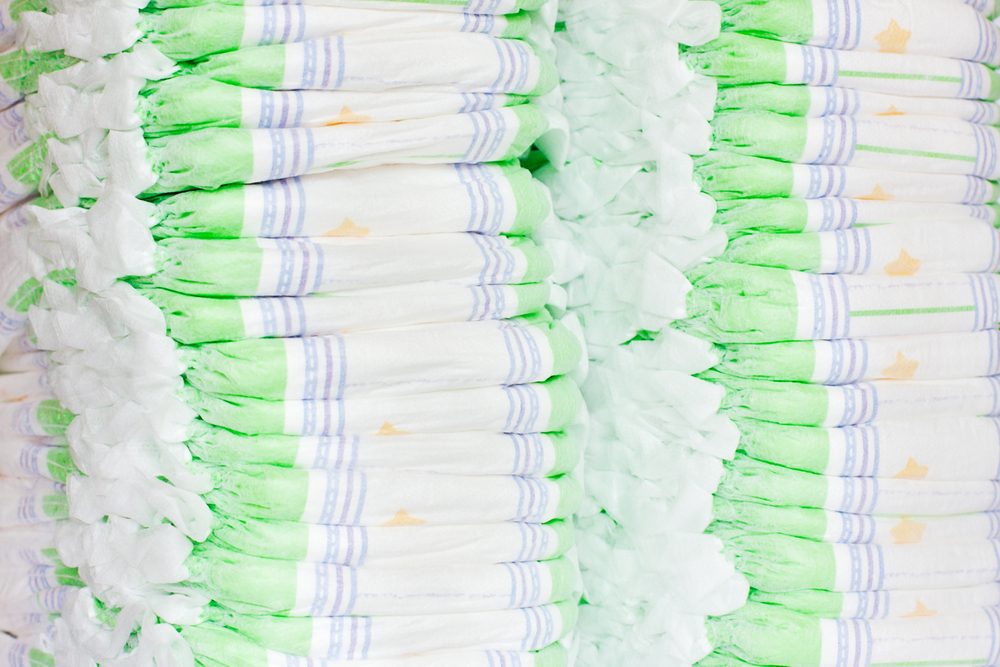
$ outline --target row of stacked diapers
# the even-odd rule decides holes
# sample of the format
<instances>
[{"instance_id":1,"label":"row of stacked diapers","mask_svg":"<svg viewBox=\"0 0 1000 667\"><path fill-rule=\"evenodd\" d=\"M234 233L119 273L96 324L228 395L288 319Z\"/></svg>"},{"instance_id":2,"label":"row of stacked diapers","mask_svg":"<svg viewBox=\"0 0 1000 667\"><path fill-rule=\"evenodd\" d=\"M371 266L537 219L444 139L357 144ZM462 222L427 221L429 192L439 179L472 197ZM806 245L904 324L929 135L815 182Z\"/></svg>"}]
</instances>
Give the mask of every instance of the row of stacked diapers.
<instances>
[{"instance_id":1,"label":"row of stacked diapers","mask_svg":"<svg viewBox=\"0 0 1000 667\"><path fill-rule=\"evenodd\" d=\"M50 666L55 623L68 598L82 586L77 569L65 566L56 550L59 530L68 523L67 477L75 469L64 436L72 416L54 397L47 371L50 365L49 353L40 350L25 327L30 307L40 295L42 283L32 275L46 276L43 264L37 256L32 262L27 248L28 208L37 193L38 176L43 168L42 156L26 148L30 141L24 121L25 103L6 99L0 103L0 159L4 164L0 178L0 661L13 665ZM58 270L47 277L58 282L66 277Z\"/></svg>"},{"instance_id":2,"label":"row of stacked diapers","mask_svg":"<svg viewBox=\"0 0 1000 667\"><path fill-rule=\"evenodd\" d=\"M52 615L36 643L17 642L8 652L14 665L339 665L559 667L570 664L580 587L572 517L583 493L577 472L587 424L579 388L587 354L563 287L578 266L567 243L546 233L553 217L549 193L518 160L533 149L531 163L560 162L563 135L552 39L555 5L544 0L226 0L12 0L1 5L0 91L11 131L0 176L4 207L40 195L17 209L19 263L2 284L29 321L0 359L2 398L24 394L0 466L39 480L8 479L13 489L47 490L30 518L69 518L26 527L5 498L0 516L20 547L37 543L47 556L44 587L35 563L11 565L0 599Z\"/></svg>"},{"instance_id":3,"label":"row of stacked diapers","mask_svg":"<svg viewBox=\"0 0 1000 667\"><path fill-rule=\"evenodd\" d=\"M611 3L579 0L565 5L557 45L572 146L565 170L545 173L564 231L585 253L586 271L569 285L569 304L580 313L593 361L585 392L592 411L585 500L577 523L585 605L580 609L581 665L679 666L1000 665L1000 278L998 221L1000 41L991 0L732 0Z\"/></svg>"},{"instance_id":4,"label":"row of stacked diapers","mask_svg":"<svg viewBox=\"0 0 1000 667\"><path fill-rule=\"evenodd\" d=\"M718 82L710 150L694 159L694 180L718 202L714 223L729 239L720 255L687 270L686 313L672 328L712 344L698 378L716 391L718 411L739 442L718 483L708 532L721 540L728 558L749 583L748 602L733 613L708 619L707 633L714 652L701 665L1000 665L1000 447L1000 234L997 230L1000 77L1000 31L992 21L993 4L940 0L770 1L720 0L722 32L718 39L683 53L690 68Z\"/></svg>"}]
</instances>

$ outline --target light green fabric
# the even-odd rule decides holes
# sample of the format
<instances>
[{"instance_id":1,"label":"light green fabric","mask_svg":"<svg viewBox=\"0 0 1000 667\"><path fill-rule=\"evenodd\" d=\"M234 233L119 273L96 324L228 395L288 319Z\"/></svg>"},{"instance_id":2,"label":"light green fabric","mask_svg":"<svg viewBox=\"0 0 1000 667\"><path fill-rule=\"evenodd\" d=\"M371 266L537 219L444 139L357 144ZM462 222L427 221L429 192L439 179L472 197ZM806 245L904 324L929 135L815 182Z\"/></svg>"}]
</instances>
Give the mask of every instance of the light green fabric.
<instances>
[{"instance_id":1,"label":"light green fabric","mask_svg":"<svg viewBox=\"0 0 1000 667\"><path fill-rule=\"evenodd\" d=\"M763 665L787 665L797 667L811 667L820 665L822 643L818 618L803 615L767 605L751 603L734 613L721 618L709 618L708 625L710 641L723 655L716 659L709 659L698 663L700 667L733 664L733 656L746 664Z\"/></svg>"},{"instance_id":2,"label":"light green fabric","mask_svg":"<svg viewBox=\"0 0 1000 667\"><path fill-rule=\"evenodd\" d=\"M758 502L775 506L785 506L822 508L828 496L827 484L824 476L792 470L738 456L734 461L727 463L725 475L716 492L718 496L732 500Z\"/></svg>"},{"instance_id":3,"label":"light green fabric","mask_svg":"<svg viewBox=\"0 0 1000 667\"><path fill-rule=\"evenodd\" d=\"M722 359L713 369L730 375L752 379L772 379L799 382L812 382L815 365L815 350L812 341L790 341L757 345L749 344L729 344L721 347Z\"/></svg>"},{"instance_id":4,"label":"light green fabric","mask_svg":"<svg viewBox=\"0 0 1000 667\"><path fill-rule=\"evenodd\" d=\"M4 84L22 96L35 92L37 88L37 80L40 75L67 68L79 62L78 59L67 56L60 52L27 52L17 49L0 55L0 84ZM7 100L5 105L13 102L16 100Z\"/></svg>"},{"instance_id":5,"label":"light green fabric","mask_svg":"<svg viewBox=\"0 0 1000 667\"><path fill-rule=\"evenodd\" d=\"M702 190L717 200L778 197L786 197L792 194L793 174L791 165L773 160L742 155L727 151L711 151L706 154L695 158L695 178Z\"/></svg>"},{"instance_id":6,"label":"light green fabric","mask_svg":"<svg viewBox=\"0 0 1000 667\"><path fill-rule=\"evenodd\" d=\"M723 11L723 29L784 41L802 43L808 42L813 33L813 16L811 0L717 0Z\"/></svg>"},{"instance_id":7,"label":"light green fabric","mask_svg":"<svg viewBox=\"0 0 1000 667\"><path fill-rule=\"evenodd\" d=\"M721 84L785 83L786 68L784 47L781 42L754 38L733 33L723 33L720 37L703 45L686 49L683 57L692 70L715 79Z\"/></svg>"},{"instance_id":8,"label":"light green fabric","mask_svg":"<svg viewBox=\"0 0 1000 667\"><path fill-rule=\"evenodd\" d=\"M243 116L242 91L240 87L214 81L208 78L196 76L170 77L160 82L151 82L142 92L138 100L138 113L142 121L144 131L151 136L187 132L214 127L241 128Z\"/></svg>"},{"instance_id":9,"label":"light green fabric","mask_svg":"<svg viewBox=\"0 0 1000 667\"><path fill-rule=\"evenodd\" d=\"M809 426L822 426L829 415L828 390L826 386L792 382L779 382L744 379L711 370L700 377L724 386L726 391L720 411L729 416L754 418L768 422Z\"/></svg>"},{"instance_id":10,"label":"light green fabric","mask_svg":"<svg viewBox=\"0 0 1000 667\"><path fill-rule=\"evenodd\" d=\"M824 542L777 534L747 534L737 527L716 527L715 534L723 539L725 552L739 571L747 578L754 589L767 591L822 590L835 590L837 563L832 545Z\"/></svg>"},{"instance_id":11,"label":"light green fabric","mask_svg":"<svg viewBox=\"0 0 1000 667\"><path fill-rule=\"evenodd\" d=\"M805 116L810 109L810 91L808 86L800 85L759 84L739 86L723 86L719 88L715 103L716 110L721 112L736 111L762 111L797 116ZM743 7L749 4L741 2L734 6Z\"/></svg>"},{"instance_id":12,"label":"light green fabric","mask_svg":"<svg viewBox=\"0 0 1000 667\"><path fill-rule=\"evenodd\" d=\"M814 540L822 540L826 534L827 524L825 511L820 509L785 506L777 507L751 502L746 502L717 497L713 500L713 514L716 521L708 531L723 538L736 534L765 533L774 533Z\"/></svg>"},{"instance_id":13,"label":"light green fabric","mask_svg":"<svg viewBox=\"0 0 1000 667\"><path fill-rule=\"evenodd\" d=\"M212 190L227 184L246 182L251 179L254 163L253 133L244 129L205 129L190 133L147 139L150 166L157 177L157 183L147 190L147 194L170 193L196 188Z\"/></svg>"},{"instance_id":14,"label":"light green fabric","mask_svg":"<svg viewBox=\"0 0 1000 667\"><path fill-rule=\"evenodd\" d=\"M791 162L801 161L807 138L807 129L806 120L763 111L734 111L718 113L712 121L714 148L718 150Z\"/></svg>"},{"instance_id":15,"label":"light green fabric","mask_svg":"<svg viewBox=\"0 0 1000 667\"><path fill-rule=\"evenodd\" d=\"M708 340L719 342L765 342L794 339L796 328L797 293L789 273L778 269L760 268L717 262L697 267L688 272L688 277L695 288L687 296L688 318L674 323L675 327Z\"/></svg>"}]
</instances>

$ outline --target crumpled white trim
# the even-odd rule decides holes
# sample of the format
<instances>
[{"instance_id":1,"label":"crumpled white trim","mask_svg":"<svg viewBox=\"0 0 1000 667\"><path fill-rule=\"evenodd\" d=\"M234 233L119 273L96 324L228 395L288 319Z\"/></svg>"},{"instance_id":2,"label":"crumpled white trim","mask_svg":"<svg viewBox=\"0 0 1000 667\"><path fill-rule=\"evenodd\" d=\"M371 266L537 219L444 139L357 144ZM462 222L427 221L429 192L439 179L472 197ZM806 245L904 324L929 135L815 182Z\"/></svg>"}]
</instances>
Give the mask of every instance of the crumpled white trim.
<instances>
[{"instance_id":1,"label":"crumpled white trim","mask_svg":"<svg viewBox=\"0 0 1000 667\"><path fill-rule=\"evenodd\" d=\"M117 615L114 626L110 627L99 619L93 592L87 587L71 593L61 616L56 622L54 649L57 665L68 667L111 667L191 667L194 663L194 657L186 642L172 626L157 622L154 615L135 606L123 608ZM138 637L138 645L126 653L126 645L137 625L141 627Z\"/></svg>"},{"instance_id":2,"label":"crumpled white trim","mask_svg":"<svg viewBox=\"0 0 1000 667\"><path fill-rule=\"evenodd\" d=\"M177 70L175 63L150 45L140 44L131 51L120 54L111 59L80 63L72 67L39 77L37 92L26 99L28 129L36 136L50 132L61 138L75 137L95 128L121 131L136 130L142 126L137 107L140 92L148 81L165 79Z\"/></svg>"},{"instance_id":3,"label":"crumpled white trim","mask_svg":"<svg viewBox=\"0 0 1000 667\"><path fill-rule=\"evenodd\" d=\"M146 143L141 130L111 131L96 128L69 140L49 139L46 165L42 175L40 189L44 193L52 192L63 206L75 206L84 198L99 199L112 189L118 189L131 195L137 195L155 184L157 179L148 160Z\"/></svg>"},{"instance_id":4,"label":"crumpled white trim","mask_svg":"<svg viewBox=\"0 0 1000 667\"><path fill-rule=\"evenodd\" d=\"M118 278L155 271L155 244L150 231L151 207L137 197L157 181L148 160L138 107L140 92L149 79L162 79L175 71L175 64L152 47L140 45L129 53L105 60L100 57L131 46L139 36L136 24L144 0L52 0L53 15L27 15L21 26L22 44L32 49L60 49L88 61L40 78L38 93L28 101L29 133L47 139L48 154L40 191L54 194L65 208L53 211L32 208L28 247L48 268L73 269L77 283L71 288L46 280L42 304L28 314L41 348L52 351L49 381L58 400L77 415L65 433L75 462L82 472L66 480L71 517L57 544L62 558L78 567L89 587L73 600L58 623L56 655L58 664L187 667L195 662L187 642L167 623L198 623L207 598L176 586L189 575L183 564L194 542L208 538L213 515L201 496L211 485L209 474L193 469L185 441L195 414L182 399L182 365L159 308ZM97 620L94 594L106 605L122 608L113 628ZM84 199L96 200L88 211L77 206Z\"/></svg>"},{"instance_id":5,"label":"crumpled white trim","mask_svg":"<svg viewBox=\"0 0 1000 667\"><path fill-rule=\"evenodd\" d=\"M54 266L76 268L76 278L79 285L88 290L97 291L109 288L117 279L127 276L148 275L154 271L156 246L149 230L154 223L153 216L156 206L118 192L113 192L98 201L89 210L77 207L50 209L30 205L26 213L35 222L27 241L31 252Z\"/></svg>"},{"instance_id":6,"label":"crumpled white trim","mask_svg":"<svg viewBox=\"0 0 1000 667\"><path fill-rule=\"evenodd\" d=\"M723 475L723 460L733 457L740 435L732 421L718 414L723 397L722 388L692 376L717 364L717 353L711 344L670 328L670 323L686 317L686 297L692 287L683 272L723 252L728 238L712 224L717 205L694 183L692 156L710 147L716 84L691 72L680 59L678 43L701 44L718 36L722 16L718 4L696 0L627 0L620 2L577 0L564 6L565 31L556 35L567 114L572 131L568 162L561 170L547 169L542 179L550 186L562 226L551 234L566 242L574 242L584 251L584 271L567 285L570 307L582 318L594 363L585 392L592 416L592 436L586 452L587 497L577 519L579 548L587 602L580 614L580 667L626 664L641 667L689 667L711 652L705 617L727 613L744 605L749 586L724 555L721 540L703 533L713 518L713 495ZM631 341L642 329L661 332L654 341Z\"/></svg>"},{"instance_id":7,"label":"crumpled white trim","mask_svg":"<svg viewBox=\"0 0 1000 667\"><path fill-rule=\"evenodd\" d=\"M89 60L124 51L134 45L142 36L139 27L139 11L148 4L148 0L48 0L48 13L31 11L22 13L17 21L17 44L27 51L63 51L69 56Z\"/></svg>"}]
</instances>

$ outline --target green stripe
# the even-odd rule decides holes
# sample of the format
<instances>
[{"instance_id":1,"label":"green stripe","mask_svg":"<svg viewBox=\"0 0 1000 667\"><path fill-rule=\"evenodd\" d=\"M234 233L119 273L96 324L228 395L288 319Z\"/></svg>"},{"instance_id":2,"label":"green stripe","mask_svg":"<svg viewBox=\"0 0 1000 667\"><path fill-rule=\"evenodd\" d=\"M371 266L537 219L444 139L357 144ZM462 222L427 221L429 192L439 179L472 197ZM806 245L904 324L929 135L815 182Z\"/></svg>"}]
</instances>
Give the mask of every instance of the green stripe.
<instances>
[{"instance_id":1,"label":"green stripe","mask_svg":"<svg viewBox=\"0 0 1000 667\"><path fill-rule=\"evenodd\" d=\"M848 77L889 79L926 81L956 83L961 83L962 79L960 76L928 75L916 74L910 74L891 72L875 72L856 70L843 70L839 72L839 76Z\"/></svg>"},{"instance_id":2,"label":"green stripe","mask_svg":"<svg viewBox=\"0 0 1000 667\"><path fill-rule=\"evenodd\" d=\"M911 149L893 148L863 144L857 144L856 149L860 151L865 151L878 153L909 156L970 162L976 162L976 158L964 155Z\"/></svg>"},{"instance_id":3,"label":"green stripe","mask_svg":"<svg viewBox=\"0 0 1000 667\"><path fill-rule=\"evenodd\" d=\"M891 309L882 309L851 311L850 315L854 317L898 315L909 315L932 314L966 312L975 311L975 306L938 307L913 308Z\"/></svg>"}]
</instances>

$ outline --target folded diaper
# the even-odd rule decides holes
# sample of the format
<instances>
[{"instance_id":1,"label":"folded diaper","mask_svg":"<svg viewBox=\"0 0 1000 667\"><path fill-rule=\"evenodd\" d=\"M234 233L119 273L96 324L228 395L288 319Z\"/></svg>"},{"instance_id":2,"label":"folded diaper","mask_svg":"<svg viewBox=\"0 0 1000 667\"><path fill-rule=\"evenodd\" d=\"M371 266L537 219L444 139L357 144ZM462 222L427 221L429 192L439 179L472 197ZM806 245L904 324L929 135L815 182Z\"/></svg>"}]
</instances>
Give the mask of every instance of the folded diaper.
<instances>
[{"instance_id":1,"label":"folded diaper","mask_svg":"<svg viewBox=\"0 0 1000 667\"><path fill-rule=\"evenodd\" d=\"M994 328L998 319L996 294L998 277L993 274L936 274L925 276L882 276L818 275L775 269L714 262L689 272L694 288L687 296L688 319L676 322L674 326L715 342L767 342L976 331Z\"/></svg>"},{"instance_id":2,"label":"folded diaper","mask_svg":"<svg viewBox=\"0 0 1000 667\"><path fill-rule=\"evenodd\" d=\"M824 385L744 379L712 371L702 377L723 386L726 390L720 410L728 416L750 417L770 422L814 426L842 426L886 420L905 419L915 414L928 417L998 415L1000 411L1000 377L913 381L905 380L879 380L854 384Z\"/></svg>"},{"instance_id":3,"label":"folded diaper","mask_svg":"<svg viewBox=\"0 0 1000 667\"><path fill-rule=\"evenodd\" d=\"M448 11L499 15L512 14L522 10L534 10L540 8L548 0L309 0L310 4L318 6L357 7L385 9L405 9L425 11ZM221 4L237 6L293 6L299 4L299 0L224 0ZM148 6L160 8L201 6L216 0L151 0ZM27 0L33 3L39 3L43 0ZM975 0L975 2L989 2L989 0Z\"/></svg>"},{"instance_id":4,"label":"folded diaper","mask_svg":"<svg viewBox=\"0 0 1000 667\"><path fill-rule=\"evenodd\" d=\"M853 228L903 224L914 222L944 226L943 234L951 223L983 222L994 224L998 219L996 204L974 205L947 203L925 203L854 199L828 197L816 199L767 198L763 199L734 199L720 202L713 222L722 227L731 237L752 233L791 233L826 232Z\"/></svg>"},{"instance_id":5,"label":"folded diaper","mask_svg":"<svg viewBox=\"0 0 1000 667\"><path fill-rule=\"evenodd\" d=\"M779 197L810 199L842 197L867 201L894 201L963 204L993 204L1000 196L1000 190L994 182L974 176L954 174L936 174L845 166L793 164L724 151L712 151L695 160L695 177L704 191L719 200Z\"/></svg>"},{"instance_id":6,"label":"folded diaper","mask_svg":"<svg viewBox=\"0 0 1000 667\"><path fill-rule=\"evenodd\" d=\"M0 507L0 527L6 528L44 523L67 518L68 511L65 487L61 484L46 479L0 478L0 498L4 499Z\"/></svg>"},{"instance_id":7,"label":"folded diaper","mask_svg":"<svg viewBox=\"0 0 1000 667\"><path fill-rule=\"evenodd\" d=\"M727 466L725 477L716 493L723 498L764 503L775 506L811 507L853 514L922 515L934 516L993 511L1000 509L997 497L998 481L932 481L910 478L856 478L825 476L791 470L762 462L739 458Z\"/></svg>"},{"instance_id":8,"label":"folded diaper","mask_svg":"<svg viewBox=\"0 0 1000 667\"><path fill-rule=\"evenodd\" d=\"M558 81L554 63L526 42L471 33L441 32L392 37L377 33L331 36L294 43L257 47L216 55L182 66L182 72L209 77L217 81L246 87L279 90L332 90L379 91L403 88L432 87L451 92L541 95L550 91Z\"/></svg>"},{"instance_id":9,"label":"folded diaper","mask_svg":"<svg viewBox=\"0 0 1000 667\"><path fill-rule=\"evenodd\" d=\"M357 470L404 470L469 475L557 475L571 471L580 459L583 445L580 434L574 431L524 434L492 433L480 431L461 433L405 434L389 428L379 435L330 437L267 435L244 436L199 422L187 444L192 453L202 461L222 465L261 464L308 469Z\"/></svg>"},{"instance_id":10,"label":"folded diaper","mask_svg":"<svg viewBox=\"0 0 1000 667\"><path fill-rule=\"evenodd\" d=\"M168 57L181 61L197 59L211 54L274 44L291 43L339 35L354 35L358 33L383 33L387 36L469 32L516 38L525 36L531 24L526 14L501 15L409 10L406 2L401 2L391 11L361 6L311 5L230 6L205 4L195 7L141 13L138 25L143 40L155 46Z\"/></svg>"},{"instance_id":11,"label":"folded diaper","mask_svg":"<svg viewBox=\"0 0 1000 667\"><path fill-rule=\"evenodd\" d=\"M341 400L306 399L278 401L209 394L192 389L187 393L192 406L205 422L242 433L259 434L318 435L371 434L388 431L427 433L481 430L500 433L526 433L559 431L571 423L581 407L582 399L576 384L563 376L542 383L433 392L403 396L345 398Z\"/></svg>"},{"instance_id":12,"label":"folded diaper","mask_svg":"<svg viewBox=\"0 0 1000 667\"><path fill-rule=\"evenodd\" d=\"M767 83L846 87L883 93L920 97L941 97L996 100L1000 93L1000 79L989 66L964 60L936 56L854 51L791 44L734 33L723 33L718 39L686 50L685 61L694 71L713 77L725 85Z\"/></svg>"},{"instance_id":13,"label":"folded diaper","mask_svg":"<svg viewBox=\"0 0 1000 667\"><path fill-rule=\"evenodd\" d=\"M230 466L210 468L214 487L204 497L216 510L237 518L255 518L350 526L447 525L485 524L507 521L543 522L568 517L579 504L581 491L578 483L568 477L542 478L515 476L466 476L416 472L374 471L306 470L280 468L269 466Z\"/></svg>"},{"instance_id":14,"label":"folded diaper","mask_svg":"<svg viewBox=\"0 0 1000 667\"><path fill-rule=\"evenodd\" d=\"M158 181L147 193L169 193L192 189L214 189L224 185L268 181L335 169L368 167L391 163L424 164L491 162L513 159L520 155L545 131L548 122L541 111L529 104L492 111L484 111L387 123L352 124L300 129L256 130L212 128L186 134L170 135L148 140L149 164Z\"/></svg>"},{"instance_id":15,"label":"folded diaper","mask_svg":"<svg viewBox=\"0 0 1000 667\"><path fill-rule=\"evenodd\" d=\"M298 296L317 293L341 292L422 282L440 281L466 286L534 282L548 278L552 271L552 260L544 250L528 239L512 239L464 233L373 238L327 237L304 239L248 239L214 240L175 238L160 241L158 249L158 272L139 283L188 294L210 296Z\"/></svg>"},{"instance_id":16,"label":"folded diaper","mask_svg":"<svg viewBox=\"0 0 1000 667\"><path fill-rule=\"evenodd\" d=\"M518 522L486 523L462 525L430 525L401 508L387 526L350 526L314 524L272 520L238 519L218 515L211 539L213 543L232 551L265 558L356 566L371 564L388 566L441 565L449 563L492 563L548 560L562 555L573 546L573 526L559 519L545 524Z\"/></svg>"},{"instance_id":17,"label":"folded diaper","mask_svg":"<svg viewBox=\"0 0 1000 667\"><path fill-rule=\"evenodd\" d=\"M65 484L69 472L76 470L66 446L49 446L52 439L6 436L4 447L0 449L0 475L8 477L19 477L23 478L42 477Z\"/></svg>"},{"instance_id":18,"label":"folded diaper","mask_svg":"<svg viewBox=\"0 0 1000 667\"><path fill-rule=\"evenodd\" d=\"M196 626L188 626L183 629L183 637L187 640L200 663L210 667L228 667L232 665L251 667L293 667L304 660L301 656L265 649L237 633L206 624ZM566 667L570 664L565 649L559 644L554 644L539 651L493 650L455 650L435 651L412 656L381 659L373 657L365 660L366 667L494 667L507 664L518 665L522 667ZM355 667L357 659L311 658L310 662L317 667Z\"/></svg>"},{"instance_id":19,"label":"folded diaper","mask_svg":"<svg viewBox=\"0 0 1000 667\"><path fill-rule=\"evenodd\" d=\"M341 336L282 339L261 339L202 346L185 350L188 368L185 377L190 384L205 392L272 399L335 400L353 396L395 395L493 385L509 385L537 382L571 371L580 361L582 347L563 324L549 321L484 321L354 333Z\"/></svg>"},{"instance_id":20,"label":"folded diaper","mask_svg":"<svg viewBox=\"0 0 1000 667\"><path fill-rule=\"evenodd\" d=\"M578 574L573 564L565 558L548 561L519 563L406 567L349 567L319 563L299 563L251 557L215 548L199 548L186 564L191 573L190 585L210 595L215 601L236 611L247 613L261 612L299 617L366 616L429 614L487 611L530 607L566 600L578 589Z\"/></svg>"},{"instance_id":21,"label":"folded diaper","mask_svg":"<svg viewBox=\"0 0 1000 667\"><path fill-rule=\"evenodd\" d=\"M147 289L141 292L163 310L170 335L182 343L238 340L246 338L330 335L349 331L444 322L504 319L532 313L543 307L558 290L548 282L513 285L479 285L465 286L455 283L427 282L330 294L313 294L303 297L224 299L192 297L165 290Z\"/></svg>"},{"instance_id":22,"label":"folded diaper","mask_svg":"<svg viewBox=\"0 0 1000 667\"><path fill-rule=\"evenodd\" d=\"M736 658L754 664L781 664L799 667L820 667L848 664L992 664L1000 660L996 609L942 615L932 612L912 618L845 621L817 618L759 604L751 604L733 615L710 621L709 632L720 652L703 663L712 667L736 664Z\"/></svg>"},{"instance_id":23,"label":"folded diaper","mask_svg":"<svg viewBox=\"0 0 1000 667\"><path fill-rule=\"evenodd\" d=\"M783 535L747 535L731 530L724 541L727 554L756 590L775 592L805 590L862 591L955 588L994 582L1000 563L1000 545L994 540L961 543L885 545L861 544L833 544Z\"/></svg>"},{"instance_id":24,"label":"folded diaper","mask_svg":"<svg viewBox=\"0 0 1000 667\"><path fill-rule=\"evenodd\" d=\"M947 117L981 124L994 125L1000 122L1000 108L993 102L942 97L921 97L889 94L867 90L830 86L755 84L739 86L724 86L719 88L715 104L717 111L766 111L793 116L820 117L838 115L861 117L933 116Z\"/></svg>"},{"instance_id":25,"label":"folded diaper","mask_svg":"<svg viewBox=\"0 0 1000 667\"><path fill-rule=\"evenodd\" d=\"M936 480L1000 480L1000 452L996 451L1000 440L999 421L990 417L950 417L928 418L921 412L918 417L899 420L882 420L866 425L835 428L819 428L784 425L752 419L737 419L741 435L740 448L750 456L783 466L835 476Z\"/></svg>"},{"instance_id":26,"label":"folded diaper","mask_svg":"<svg viewBox=\"0 0 1000 667\"><path fill-rule=\"evenodd\" d=\"M847 165L872 169L973 175L993 180L1000 175L997 154L1000 133L996 128L949 118L920 116L885 118L858 118L850 116L826 116L819 118L802 118L761 111L737 111L718 114L713 121L714 146L718 149L756 156L807 164Z\"/></svg>"},{"instance_id":27,"label":"folded diaper","mask_svg":"<svg viewBox=\"0 0 1000 667\"><path fill-rule=\"evenodd\" d=\"M331 171L288 180L270 181L261 184L228 186L214 192L189 191L167 197L157 203L153 233L159 236L183 236L217 238L264 237L372 237L461 232L520 235L530 233L552 212L547 192L527 171L513 165L438 165L388 165L366 169Z\"/></svg>"},{"instance_id":28,"label":"folded diaper","mask_svg":"<svg viewBox=\"0 0 1000 667\"><path fill-rule=\"evenodd\" d=\"M970 378L1000 374L1000 332L993 329L979 332L908 336L889 336L872 338L782 342L759 345L734 344L721 347L722 358L715 370L742 377L828 384L845 384L865 380L926 380Z\"/></svg>"},{"instance_id":29,"label":"folded diaper","mask_svg":"<svg viewBox=\"0 0 1000 667\"><path fill-rule=\"evenodd\" d=\"M748 2L741 0L719 0L723 10L723 29L789 42L809 44L830 48L874 52L936 55L996 65L1000 64L1000 30L975 8L956 2L938 2L934 0L905 0L893 3L828 3L822 0L769 0L765 2Z\"/></svg>"},{"instance_id":30,"label":"folded diaper","mask_svg":"<svg viewBox=\"0 0 1000 667\"><path fill-rule=\"evenodd\" d=\"M722 257L726 261L822 273L903 276L940 273L994 273L1000 266L1000 231L986 221L948 223L926 222L814 233L788 234L756 234L732 240Z\"/></svg>"},{"instance_id":31,"label":"folded diaper","mask_svg":"<svg viewBox=\"0 0 1000 667\"><path fill-rule=\"evenodd\" d=\"M438 615L316 618L311 619L271 616L251 616L210 609L214 625L229 628L270 650L317 659L364 660L388 658L407 653L421 654L433 651L466 649L475 646L488 647L497 651L528 651L540 649L560 639L575 623L577 608L576 604L561 603L513 610Z\"/></svg>"},{"instance_id":32,"label":"folded diaper","mask_svg":"<svg viewBox=\"0 0 1000 667\"><path fill-rule=\"evenodd\" d=\"M0 403L0 432L4 437L15 436L32 436L43 437L61 435L75 415L66 409L57 401L53 399L44 399L10 403Z\"/></svg>"},{"instance_id":33,"label":"folded diaper","mask_svg":"<svg viewBox=\"0 0 1000 667\"><path fill-rule=\"evenodd\" d=\"M910 619L950 614L962 614L996 607L1000 598L1000 584L993 583L963 588L848 592L844 593L818 590L771 593L753 590L750 594L750 601L783 607L806 614L823 618L864 619L878 619L899 618Z\"/></svg>"},{"instance_id":34,"label":"folded diaper","mask_svg":"<svg viewBox=\"0 0 1000 667\"><path fill-rule=\"evenodd\" d=\"M432 88L407 88L384 91L305 90L275 91L244 87L219 82L203 76L188 75L149 83L139 96L137 112L146 133L154 136L214 127L232 127L272 129L296 127L313 127L395 121L491 110L524 103L529 97L496 93L449 92ZM103 108L96 106L95 121L102 121ZM54 114L57 110L46 108L45 113Z\"/></svg>"},{"instance_id":35,"label":"folded diaper","mask_svg":"<svg viewBox=\"0 0 1000 667\"><path fill-rule=\"evenodd\" d=\"M882 545L927 544L947 545L992 542L1000 538L1000 516L995 511L943 516L902 516L854 514L816 508L772 506L753 502L715 498L713 508L716 519L709 531L723 538L737 534L775 534L798 537L829 544L878 544Z\"/></svg>"}]
</instances>

